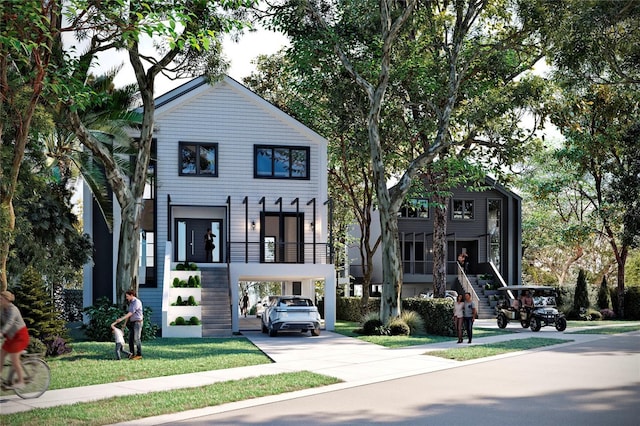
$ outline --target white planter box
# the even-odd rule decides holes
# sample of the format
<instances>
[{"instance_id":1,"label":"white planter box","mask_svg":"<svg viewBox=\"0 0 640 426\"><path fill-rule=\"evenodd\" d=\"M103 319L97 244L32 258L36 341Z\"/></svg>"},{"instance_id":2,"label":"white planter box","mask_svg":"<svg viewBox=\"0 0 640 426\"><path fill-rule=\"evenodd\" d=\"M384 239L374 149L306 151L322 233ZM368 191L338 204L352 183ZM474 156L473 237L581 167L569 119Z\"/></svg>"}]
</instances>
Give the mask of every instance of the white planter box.
<instances>
[{"instance_id":1,"label":"white planter box","mask_svg":"<svg viewBox=\"0 0 640 426\"><path fill-rule=\"evenodd\" d=\"M163 337L184 338L202 338L202 325L196 326L167 326L163 331Z\"/></svg>"}]
</instances>

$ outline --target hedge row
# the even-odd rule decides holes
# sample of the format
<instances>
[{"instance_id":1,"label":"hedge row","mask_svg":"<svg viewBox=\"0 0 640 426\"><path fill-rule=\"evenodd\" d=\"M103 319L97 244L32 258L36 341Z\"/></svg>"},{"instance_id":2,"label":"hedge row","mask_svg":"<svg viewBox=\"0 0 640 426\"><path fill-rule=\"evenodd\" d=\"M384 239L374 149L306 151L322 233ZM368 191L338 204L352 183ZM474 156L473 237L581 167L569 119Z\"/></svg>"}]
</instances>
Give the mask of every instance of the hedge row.
<instances>
[{"instance_id":1,"label":"hedge row","mask_svg":"<svg viewBox=\"0 0 640 426\"><path fill-rule=\"evenodd\" d=\"M452 320L453 314L453 302L449 299L439 299L409 298L402 300L402 309L416 312L422 317L425 323L425 332L431 334L447 336L454 336L454 325ZM339 320L360 322L366 312L379 311L380 307L380 298L370 298L366 307L362 306L362 299L358 297L351 297L347 298L338 298L336 316Z\"/></svg>"}]
</instances>

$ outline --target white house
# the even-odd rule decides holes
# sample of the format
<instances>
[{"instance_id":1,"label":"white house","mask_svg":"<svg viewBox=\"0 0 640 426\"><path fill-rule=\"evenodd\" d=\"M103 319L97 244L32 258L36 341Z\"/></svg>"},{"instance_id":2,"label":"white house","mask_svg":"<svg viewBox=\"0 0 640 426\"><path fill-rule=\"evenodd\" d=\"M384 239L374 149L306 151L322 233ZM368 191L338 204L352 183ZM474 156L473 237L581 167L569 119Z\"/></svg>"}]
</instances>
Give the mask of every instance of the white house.
<instances>
[{"instance_id":1,"label":"white house","mask_svg":"<svg viewBox=\"0 0 640 426\"><path fill-rule=\"evenodd\" d=\"M181 335L182 329L168 325L178 316L198 316L202 321L201 329L195 328L193 335L211 336L226 335L239 331L238 305L240 281L281 281L285 292L313 297L316 281L324 282L325 328L333 330L335 322L335 275L328 226L327 141L228 76L211 86L200 76L156 99L154 160L150 166L151 181L145 196L145 213L142 226L142 253L139 296L145 305L153 309L152 321L162 325L164 336ZM96 249L93 264L85 266L84 306L89 306L102 296L114 298L118 234L118 207L115 212L114 234L108 232L94 203L85 202L84 217L85 231L92 235ZM180 291L183 299L190 294L185 290L171 290L177 264L185 261L198 264L203 290L195 297L199 308L181 311L171 306ZM213 231L215 247L208 260L203 238L209 227ZM85 189L85 200L92 200L91 195Z\"/></svg>"}]
</instances>

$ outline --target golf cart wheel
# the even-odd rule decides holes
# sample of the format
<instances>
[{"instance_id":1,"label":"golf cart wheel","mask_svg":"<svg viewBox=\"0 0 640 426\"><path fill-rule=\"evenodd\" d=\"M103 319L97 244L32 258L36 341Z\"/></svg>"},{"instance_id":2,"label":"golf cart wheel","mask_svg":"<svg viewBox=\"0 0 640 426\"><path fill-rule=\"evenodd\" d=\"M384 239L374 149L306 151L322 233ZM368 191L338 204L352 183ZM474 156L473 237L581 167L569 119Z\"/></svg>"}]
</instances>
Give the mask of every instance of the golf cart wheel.
<instances>
[{"instance_id":1,"label":"golf cart wheel","mask_svg":"<svg viewBox=\"0 0 640 426\"><path fill-rule=\"evenodd\" d=\"M557 319L555 325L556 329L561 332L565 330L567 326L567 322L565 318L563 317L561 317Z\"/></svg>"},{"instance_id":2,"label":"golf cart wheel","mask_svg":"<svg viewBox=\"0 0 640 426\"><path fill-rule=\"evenodd\" d=\"M529 328L530 324L530 321L528 320L521 320L521 324L522 328Z\"/></svg>"},{"instance_id":3,"label":"golf cart wheel","mask_svg":"<svg viewBox=\"0 0 640 426\"><path fill-rule=\"evenodd\" d=\"M497 318L497 323L498 327L502 329L506 328L508 321L506 317L503 313L500 313Z\"/></svg>"},{"instance_id":4,"label":"golf cart wheel","mask_svg":"<svg viewBox=\"0 0 640 426\"><path fill-rule=\"evenodd\" d=\"M532 317L530 321L530 327L533 332L538 332L541 328L541 323L539 319L535 317Z\"/></svg>"}]
</instances>

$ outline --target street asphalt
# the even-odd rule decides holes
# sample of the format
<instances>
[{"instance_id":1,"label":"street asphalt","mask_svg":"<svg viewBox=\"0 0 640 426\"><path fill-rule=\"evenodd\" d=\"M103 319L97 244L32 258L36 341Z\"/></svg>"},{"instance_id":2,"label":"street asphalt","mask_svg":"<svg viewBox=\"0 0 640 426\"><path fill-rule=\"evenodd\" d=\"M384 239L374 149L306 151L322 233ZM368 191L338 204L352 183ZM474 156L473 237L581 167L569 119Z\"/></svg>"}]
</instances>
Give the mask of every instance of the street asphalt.
<instances>
[{"instance_id":1,"label":"street asphalt","mask_svg":"<svg viewBox=\"0 0 640 426\"><path fill-rule=\"evenodd\" d=\"M640 409L640 331L611 336L606 335L561 333L549 326L536 333L510 324L509 329L515 333L474 339L473 345L532 337L554 337L573 341L550 347L463 362L429 356L427 351L457 347L456 340L436 344L390 349L326 331L320 337L291 333L272 338L257 331L243 331L244 335L275 362L270 364L50 391L38 399L22 400L16 396L4 396L0 401L0 413L5 414L38 408L98 400L111 397L206 385L217 382L284 372L307 370L339 378L342 382L334 385L149 418L133 420L122 425L194 424L340 424L463 425L471 422L475 425L512 423L522 425L587 425L594 424L637 425ZM496 327L495 320L478 320L475 327Z\"/></svg>"}]
</instances>

